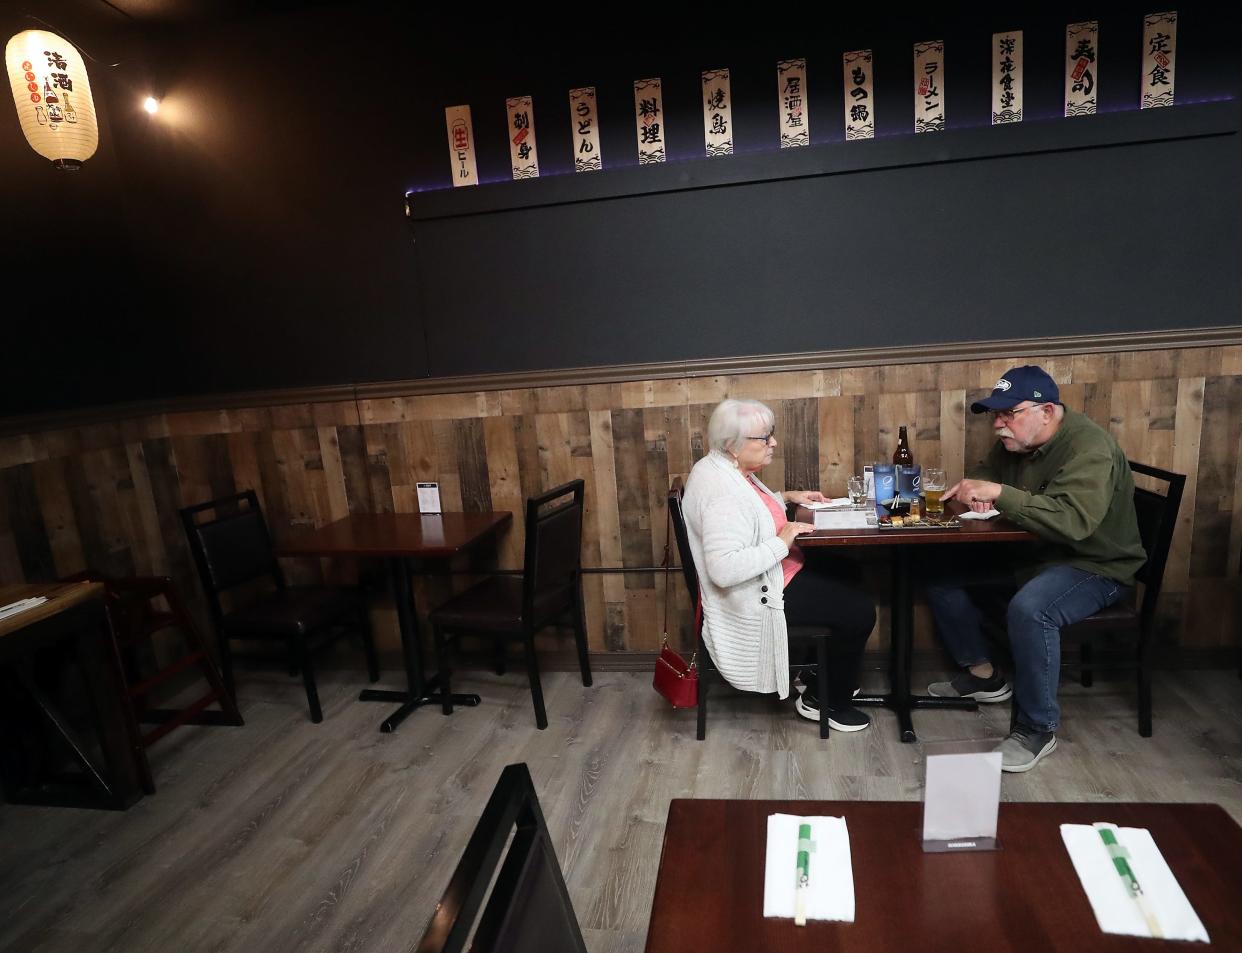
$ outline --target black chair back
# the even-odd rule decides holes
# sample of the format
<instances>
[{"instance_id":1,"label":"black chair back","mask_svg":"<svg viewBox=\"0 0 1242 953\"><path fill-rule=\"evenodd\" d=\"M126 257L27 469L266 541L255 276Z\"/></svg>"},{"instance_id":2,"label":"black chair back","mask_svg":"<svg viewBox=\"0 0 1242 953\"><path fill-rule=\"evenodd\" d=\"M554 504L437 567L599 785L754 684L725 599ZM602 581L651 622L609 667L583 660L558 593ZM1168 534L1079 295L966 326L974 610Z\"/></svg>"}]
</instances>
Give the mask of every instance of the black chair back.
<instances>
[{"instance_id":1,"label":"black chair back","mask_svg":"<svg viewBox=\"0 0 1242 953\"><path fill-rule=\"evenodd\" d=\"M699 584L691 550L683 510L683 491L681 487L674 487L668 494L667 503L682 570L692 605L697 605L699 598Z\"/></svg>"},{"instance_id":2,"label":"black chair back","mask_svg":"<svg viewBox=\"0 0 1242 953\"><path fill-rule=\"evenodd\" d=\"M474 832L417 949L417 953L460 953L474 931L471 953L584 953L586 949L526 764L508 765L503 771ZM499 870L489 898L486 891L498 866ZM510 845L501 863L506 843Z\"/></svg>"},{"instance_id":3,"label":"black chair back","mask_svg":"<svg viewBox=\"0 0 1242 953\"><path fill-rule=\"evenodd\" d=\"M255 579L266 577L272 579L280 589L286 584L273 550L269 533L255 491L248 490L231 496L184 508L180 511L182 519L204 587L213 602L219 593ZM203 514L213 514L204 520Z\"/></svg>"},{"instance_id":4,"label":"black chair back","mask_svg":"<svg viewBox=\"0 0 1242 953\"><path fill-rule=\"evenodd\" d=\"M580 479L563 484L527 501L523 600L525 617L534 620L534 605L541 604L549 595L574 592L581 566L581 549L583 518L584 481Z\"/></svg>"},{"instance_id":5,"label":"black chair back","mask_svg":"<svg viewBox=\"0 0 1242 953\"><path fill-rule=\"evenodd\" d=\"M683 574L691 603L695 607L696 651L700 676L698 690L698 713L696 733L697 740L704 740L706 728L706 703L712 674L719 671L703 636L703 614L698 608L700 600L700 586L688 535L683 506L683 487L678 485L669 490L666 503L673 532L675 537ZM822 626L791 626L788 630L790 638L815 638L817 653L817 690L819 697L827 698L828 683L827 632ZM828 719L820 721L820 739L827 740L829 736Z\"/></svg>"},{"instance_id":6,"label":"black chair back","mask_svg":"<svg viewBox=\"0 0 1242 953\"><path fill-rule=\"evenodd\" d=\"M1136 486L1134 498L1138 526L1142 542L1148 558L1137 574L1137 579L1145 585L1139 613L1146 624L1155 613L1155 607L1160 591L1186 480L1186 476L1129 460L1131 472L1152 477L1168 484L1165 495Z\"/></svg>"}]
</instances>

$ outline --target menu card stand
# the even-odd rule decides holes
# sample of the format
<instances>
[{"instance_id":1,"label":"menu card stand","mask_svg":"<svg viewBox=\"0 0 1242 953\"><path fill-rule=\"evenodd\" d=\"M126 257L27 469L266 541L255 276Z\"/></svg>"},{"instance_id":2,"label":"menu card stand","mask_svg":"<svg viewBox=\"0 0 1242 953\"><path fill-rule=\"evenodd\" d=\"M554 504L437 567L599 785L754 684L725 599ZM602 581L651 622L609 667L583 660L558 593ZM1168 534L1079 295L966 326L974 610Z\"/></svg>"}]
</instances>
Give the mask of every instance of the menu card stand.
<instances>
[{"instance_id":1,"label":"menu card stand","mask_svg":"<svg viewBox=\"0 0 1242 953\"><path fill-rule=\"evenodd\" d=\"M926 765L922 841L924 852L957 852L1001 849L996 837L1001 776L1001 756L995 740L926 743L923 747Z\"/></svg>"}]
</instances>

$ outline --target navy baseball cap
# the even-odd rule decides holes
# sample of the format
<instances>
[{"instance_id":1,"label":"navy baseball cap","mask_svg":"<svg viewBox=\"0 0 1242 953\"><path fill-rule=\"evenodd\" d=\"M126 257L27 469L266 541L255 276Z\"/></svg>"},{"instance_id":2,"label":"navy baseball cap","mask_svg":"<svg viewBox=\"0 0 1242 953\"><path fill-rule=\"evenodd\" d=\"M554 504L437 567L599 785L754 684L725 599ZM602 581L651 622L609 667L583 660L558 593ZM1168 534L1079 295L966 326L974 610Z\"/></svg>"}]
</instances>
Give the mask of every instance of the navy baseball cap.
<instances>
[{"instance_id":1,"label":"navy baseball cap","mask_svg":"<svg viewBox=\"0 0 1242 953\"><path fill-rule=\"evenodd\" d=\"M1059 403L1059 392L1056 382L1040 367L1033 364L1011 368L996 384L990 396L972 404L970 409L976 414L991 410L1007 410L1024 401L1034 401L1044 403Z\"/></svg>"}]
</instances>

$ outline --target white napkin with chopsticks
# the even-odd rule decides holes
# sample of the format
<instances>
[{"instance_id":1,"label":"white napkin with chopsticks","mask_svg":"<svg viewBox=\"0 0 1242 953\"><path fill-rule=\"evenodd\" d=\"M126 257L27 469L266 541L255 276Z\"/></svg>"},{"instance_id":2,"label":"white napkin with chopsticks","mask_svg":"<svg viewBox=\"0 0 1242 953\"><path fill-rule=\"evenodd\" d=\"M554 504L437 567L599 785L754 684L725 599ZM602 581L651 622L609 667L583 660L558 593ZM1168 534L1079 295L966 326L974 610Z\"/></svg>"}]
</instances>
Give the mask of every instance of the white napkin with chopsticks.
<instances>
[{"instance_id":1,"label":"white napkin with chopsticks","mask_svg":"<svg viewBox=\"0 0 1242 953\"><path fill-rule=\"evenodd\" d=\"M830 509L831 508L848 508L853 505L848 497L842 498L833 498L820 502L815 502L800 504L807 509L813 511Z\"/></svg>"},{"instance_id":2,"label":"white napkin with chopsticks","mask_svg":"<svg viewBox=\"0 0 1242 953\"><path fill-rule=\"evenodd\" d=\"M763 913L765 917L794 918L798 830L801 823L811 824L811 839L815 845L809 861L806 913L808 919L854 922L855 903L850 846L846 823L844 817L773 814L768 816Z\"/></svg>"},{"instance_id":3,"label":"white napkin with chopsticks","mask_svg":"<svg viewBox=\"0 0 1242 953\"><path fill-rule=\"evenodd\" d=\"M987 520L999 516L1000 512L996 508L992 508L984 512L976 512L972 510L968 510L958 514L958 519L969 520Z\"/></svg>"},{"instance_id":4,"label":"white napkin with chopsticks","mask_svg":"<svg viewBox=\"0 0 1242 953\"><path fill-rule=\"evenodd\" d=\"M7 618L33 608L48 601L46 597L41 596L24 599L4 606L0 606L0 619Z\"/></svg>"},{"instance_id":5,"label":"white napkin with chopsticks","mask_svg":"<svg viewBox=\"0 0 1242 953\"><path fill-rule=\"evenodd\" d=\"M1096 829L1090 825L1062 824L1060 828L1062 838L1102 932L1144 937L1153 936L1138 904L1128 892L1107 848ZM1139 828L1117 828L1117 840L1129 853L1128 863L1166 939L1210 942L1205 928L1189 902L1148 830Z\"/></svg>"}]
</instances>

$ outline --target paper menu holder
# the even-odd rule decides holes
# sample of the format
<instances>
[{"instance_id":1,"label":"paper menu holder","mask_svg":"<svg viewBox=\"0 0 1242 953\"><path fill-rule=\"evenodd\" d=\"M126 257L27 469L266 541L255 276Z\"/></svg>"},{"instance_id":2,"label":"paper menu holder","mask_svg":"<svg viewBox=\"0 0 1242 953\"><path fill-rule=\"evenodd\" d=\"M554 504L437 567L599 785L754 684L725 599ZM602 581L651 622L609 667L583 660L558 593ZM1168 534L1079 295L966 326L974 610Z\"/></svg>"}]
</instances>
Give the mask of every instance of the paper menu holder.
<instances>
[{"instance_id":1,"label":"paper menu holder","mask_svg":"<svg viewBox=\"0 0 1242 953\"><path fill-rule=\"evenodd\" d=\"M996 838L1001 777L1001 757L996 740L924 743L925 775L922 845L925 852L957 852L998 850L1001 846Z\"/></svg>"},{"instance_id":2,"label":"paper menu holder","mask_svg":"<svg viewBox=\"0 0 1242 953\"><path fill-rule=\"evenodd\" d=\"M442 510L438 483L432 482L417 482L416 491L420 514L440 514Z\"/></svg>"}]
</instances>

